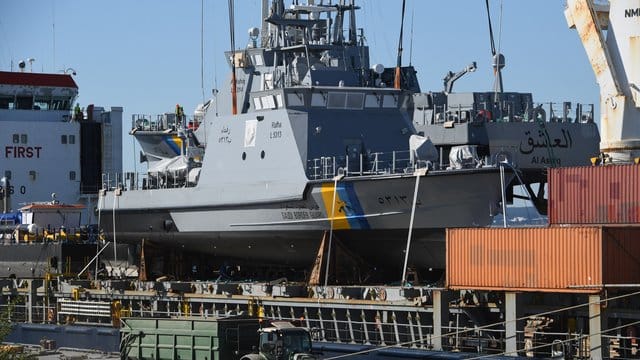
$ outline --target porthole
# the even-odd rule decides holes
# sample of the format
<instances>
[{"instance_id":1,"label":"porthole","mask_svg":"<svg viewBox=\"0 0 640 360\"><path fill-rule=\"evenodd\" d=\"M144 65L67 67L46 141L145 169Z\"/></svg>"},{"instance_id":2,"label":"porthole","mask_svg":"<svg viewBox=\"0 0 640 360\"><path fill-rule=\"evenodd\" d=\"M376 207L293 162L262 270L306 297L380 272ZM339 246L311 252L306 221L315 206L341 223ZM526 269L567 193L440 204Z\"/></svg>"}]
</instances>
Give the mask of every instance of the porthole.
<instances>
[{"instance_id":1,"label":"porthole","mask_svg":"<svg viewBox=\"0 0 640 360\"><path fill-rule=\"evenodd\" d=\"M246 160L246 152L243 152L242 155L242 160Z\"/></svg>"},{"instance_id":2,"label":"porthole","mask_svg":"<svg viewBox=\"0 0 640 360\"><path fill-rule=\"evenodd\" d=\"M262 160L263 159L265 158L265 151L263 151L265 150L261 151L261 156L260 154Z\"/></svg>"}]
</instances>

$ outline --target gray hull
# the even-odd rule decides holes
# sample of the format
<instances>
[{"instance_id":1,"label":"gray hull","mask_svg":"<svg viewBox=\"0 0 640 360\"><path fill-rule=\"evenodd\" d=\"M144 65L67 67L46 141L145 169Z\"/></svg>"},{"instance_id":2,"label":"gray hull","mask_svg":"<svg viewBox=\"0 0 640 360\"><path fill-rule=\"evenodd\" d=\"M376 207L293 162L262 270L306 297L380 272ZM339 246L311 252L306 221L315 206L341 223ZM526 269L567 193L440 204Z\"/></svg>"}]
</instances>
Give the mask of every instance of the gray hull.
<instances>
[{"instance_id":1,"label":"gray hull","mask_svg":"<svg viewBox=\"0 0 640 360\"><path fill-rule=\"evenodd\" d=\"M331 206L334 193L334 181L310 182L302 200L225 206L193 207L183 201L197 188L172 189L171 199L166 189L160 201L150 203L149 191L125 191L116 201L115 218L117 242L139 243L143 238L159 244L183 248L226 258L238 258L265 263L298 266L312 266L325 231L333 228L337 239L351 252L375 266L401 266L407 239L416 180L414 175L397 175L348 178L338 181L335 206ZM415 215L411 262L414 266L444 268L444 227L488 226L499 195L500 178L496 168L471 170L434 172L420 178ZM102 213L103 225L109 237L113 237L112 210ZM114 201L109 192L104 203L110 204ZM330 221L332 210L335 214L332 226Z\"/></svg>"}]
</instances>

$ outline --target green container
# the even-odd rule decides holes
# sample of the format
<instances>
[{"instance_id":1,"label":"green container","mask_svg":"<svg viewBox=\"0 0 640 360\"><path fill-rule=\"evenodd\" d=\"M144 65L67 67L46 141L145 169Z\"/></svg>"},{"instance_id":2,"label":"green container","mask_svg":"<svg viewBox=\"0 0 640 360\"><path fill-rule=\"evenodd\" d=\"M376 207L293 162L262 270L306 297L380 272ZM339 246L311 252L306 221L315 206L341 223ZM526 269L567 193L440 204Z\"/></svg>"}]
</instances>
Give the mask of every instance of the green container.
<instances>
[{"instance_id":1,"label":"green container","mask_svg":"<svg viewBox=\"0 0 640 360\"><path fill-rule=\"evenodd\" d=\"M129 359L179 360L203 360L238 359L243 355L251 352L258 344L259 340L258 333L259 323L258 319L242 317L227 317L223 318L127 318L123 319L121 347L121 352L127 355Z\"/></svg>"}]
</instances>

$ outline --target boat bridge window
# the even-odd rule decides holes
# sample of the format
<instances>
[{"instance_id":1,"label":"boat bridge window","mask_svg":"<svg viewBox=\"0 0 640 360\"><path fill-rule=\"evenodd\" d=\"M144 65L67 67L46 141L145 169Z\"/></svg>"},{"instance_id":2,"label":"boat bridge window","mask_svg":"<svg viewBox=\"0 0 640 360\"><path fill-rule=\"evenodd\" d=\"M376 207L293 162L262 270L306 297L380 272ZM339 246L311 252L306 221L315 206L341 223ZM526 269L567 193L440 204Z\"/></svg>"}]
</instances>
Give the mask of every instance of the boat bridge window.
<instances>
[{"instance_id":1,"label":"boat bridge window","mask_svg":"<svg viewBox=\"0 0 640 360\"><path fill-rule=\"evenodd\" d=\"M33 97L31 96L20 96L16 97L16 109L25 110L31 110L33 107Z\"/></svg>"},{"instance_id":2,"label":"boat bridge window","mask_svg":"<svg viewBox=\"0 0 640 360\"><path fill-rule=\"evenodd\" d=\"M274 95L272 94L262 96L257 96L253 98L254 106L255 110L271 109L275 109L280 108L283 106L282 102L282 98L281 94Z\"/></svg>"},{"instance_id":3,"label":"boat bridge window","mask_svg":"<svg viewBox=\"0 0 640 360\"><path fill-rule=\"evenodd\" d=\"M262 90L270 90L274 88L273 75L272 73L264 73L263 75Z\"/></svg>"},{"instance_id":4,"label":"boat bridge window","mask_svg":"<svg viewBox=\"0 0 640 360\"><path fill-rule=\"evenodd\" d=\"M73 98L69 97L58 98L40 97L36 97L34 101L34 108L38 107L42 110L71 110L71 107Z\"/></svg>"},{"instance_id":5,"label":"boat bridge window","mask_svg":"<svg viewBox=\"0 0 640 360\"><path fill-rule=\"evenodd\" d=\"M33 109L36 110L50 110L51 103L51 99L49 98L39 97L35 97L34 102Z\"/></svg>"},{"instance_id":6,"label":"boat bridge window","mask_svg":"<svg viewBox=\"0 0 640 360\"><path fill-rule=\"evenodd\" d=\"M252 64L255 66L263 66L264 64L264 60L262 54L253 54L250 56Z\"/></svg>"},{"instance_id":7,"label":"boat bridge window","mask_svg":"<svg viewBox=\"0 0 640 360\"><path fill-rule=\"evenodd\" d=\"M67 135L61 135L61 144L67 144Z\"/></svg>"},{"instance_id":8,"label":"boat bridge window","mask_svg":"<svg viewBox=\"0 0 640 360\"><path fill-rule=\"evenodd\" d=\"M342 109L361 110L364 105L364 94L362 93L331 92L329 92L328 96L328 100L327 109Z\"/></svg>"},{"instance_id":9,"label":"boat bridge window","mask_svg":"<svg viewBox=\"0 0 640 360\"><path fill-rule=\"evenodd\" d=\"M75 144L75 135L69 135L68 140L70 141L67 143L71 144Z\"/></svg>"},{"instance_id":10,"label":"boat bridge window","mask_svg":"<svg viewBox=\"0 0 640 360\"><path fill-rule=\"evenodd\" d=\"M54 98L51 100L51 104L50 109L53 110L71 110L71 106L72 100L71 98Z\"/></svg>"},{"instance_id":11,"label":"boat bridge window","mask_svg":"<svg viewBox=\"0 0 640 360\"><path fill-rule=\"evenodd\" d=\"M52 98L44 96L36 96L35 98L32 96L17 96L17 97L6 95L0 95L0 109L8 109L12 110L16 109L23 110L71 110L72 98L70 97L66 97Z\"/></svg>"},{"instance_id":12,"label":"boat bridge window","mask_svg":"<svg viewBox=\"0 0 640 360\"><path fill-rule=\"evenodd\" d=\"M28 140L27 134L21 134L20 139L21 137L21 143L23 144L27 144L27 140Z\"/></svg>"},{"instance_id":13,"label":"boat bridge window","mask_svg":"<svg viewBox=\"0 0 640 360\"><path fill-rule=\"evenodd\" d=\"M18 144L20 141L20 135L18 134L13 134L12 139L14 144Z\"/></svg>"},{"instance_id":14,"label":"boat bridge window","mask_svg":"<svg viewBox=\"0 0 640 360\"><path fill-rule=\"evenodd\" d=\"M230 54L230 61L234 61L235 63L235 67L238 68L244 68L250 66L250 65L247 60L247 55L245 51L237 51Z\"/></svg>"},{"instance_id":15,"label":"boat bridge window","mask_svg":"<svg viewBox=\"0 0 640 360\"><path fill-rule=\"evenodd\" d=\"M76 172L74 171L70 171L69 174L69 179L72 181L76 180Z\"/></svg>"},{"instance_id":16,"label":"boat bridge window","mask_svg":"<svg viewBox=\"0 0 640 360\"><path fill-rule=\"evenodd\" d=\"M326 107L327 103L327 99L325 94L321 93L313 93L312 96L311 101L311 105L314 107Z\"/></svg>"},{"instance_id":17,"label":"boat bridge window","mask_svg":"<svg viewBox=\"0 0 640 360\"><path fill-rule=\"evenodd\" d=\"M398 105L398 99L396 96L392 95L384 95L383 100L383 108L396 108Z\"/></svg>"},{"instance_id":18,"label":"boat bridge window","mask_svg":"<svg viewBox=\"0 0 640 360\"><path fill-rule=\"evenodd\" d=\"M13 96L0 96L0 109L12 109L15 107L14 98Z\"/></svg>"},{"instance_id":19,"label":"boat bridge window","mask_svg":"<svg viewBox=\"0 0 640 360\"><path fill-rule=\"evenodd\" d=\"M368 108L376 108L380 106L380 97L374 94L367 94L365 98L365 107Z\"/></svg>"},{"instance_id":20,"label":"boat bridge window","mask_svg":"<svg viewBox=\"0 0 640 360\"><path fill-rule=\"evenodd\" d=\"M347 95L346 108L349 109L354 109L359 110L363 108L364 100L364 94L360 93L348 93Z\"/></svg>"},{"instance_id":21,"label":"boat bridge window","mask_svg":"<svg viewBox=\"0 0 640 360\"><path fill-rule=\"evenodd\" d=\"M300 93L291 93L287 95L287 99L289 106L304 106L304 95Z\"/></svg>"}]
</instances>

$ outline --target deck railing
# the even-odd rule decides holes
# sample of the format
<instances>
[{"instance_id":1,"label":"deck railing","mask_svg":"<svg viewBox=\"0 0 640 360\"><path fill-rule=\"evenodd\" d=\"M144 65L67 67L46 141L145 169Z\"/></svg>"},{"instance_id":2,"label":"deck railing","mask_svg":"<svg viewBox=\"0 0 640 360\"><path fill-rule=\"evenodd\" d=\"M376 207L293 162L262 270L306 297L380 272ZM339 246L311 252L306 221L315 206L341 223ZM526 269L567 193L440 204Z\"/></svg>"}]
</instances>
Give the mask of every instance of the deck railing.
<instances>
[{"instance_id":1,"label":"deck railing","mask_svg":"<svg viewBox=\"0 0 640 360\"><path fill-rule=\"evenodd\" d=\"M501 102L502 107L495 108L493 104L485 103L480 103L476 109L461 105L455 106L439 105L435 105L433 124L444 124L445 122L464 123L475 121L479 119L497 122L530 122L534 121L551 122L578 123L592 123L594 120L594 105L568 102L556 103L552 102L540 103L534 103L531 109L527 108L522 112L514 112L517 107L513 101L505 100ZM487 114L491 114L487 120Z\"/></svg>"},{"instance_id":2,"label":"deck railing","mask_svg":"<svg viewBox=\"0 0 640 360\"><path fill-rule=\"evenodd\" d=\"M174 113L166 113L153 116L146 114L133 114L132 116L131 129L134 129L138 131L155 131L176 130L182 128L197 129L202 121L202 117L183 115L179 117Z\"/></svg>"},{"instance_id":3,"label":"deck railing","mask_svg":"<svg viewBox=\"0 0 640 360\"><path fill-rule=\"evenodd\" d=\"M141 190L164 189L187 187L194 187L197 183L188 179L188 175L185 176L185 171L167 171L163 172L148 172L144 173L130 172L111 174L102 174L102 189L107 190L113 190L117 188L124 190Z\"/></svg>"},{"instance_id":4,"label":"deck railing","mask_svg":"<svg viewBox=\"0 0 640 360\"><path fill-rule=\"evenodd\" d=\"M308 160L306 170L309 180L317 180L330 179L337 175L343 175L347 177L390 174L411 173L417 168L430 167L434 165L424 161L411 161L410 152L406 151L395 151L387 153L377 152L355 156L336 156L324 157ZM140 190L165 189L187 187L193 187L197 185L197 179L189 172L197 167L195 167L185 170L140 173L128 172L102 175L102 189L111 190L118 188L125 190Z\"/></svg>"},{"instance_id":5,"label":"deck railing","mask_svg":"<svg viewBox=\"0 0 640 360\"><path fill-rule=\"evenodd\" d=\"M426 162L422 161L412 161L409 150L404 151L393 151L388 153L380 152L375 152L367 154L359 154L355 156L333 156L316 158L308 160L307 169L307 178L314 180L330 179L337 175L352 176L380 175L385 174L411 173L418 167L432 166Z\"/></svg>"}]
</instances>

